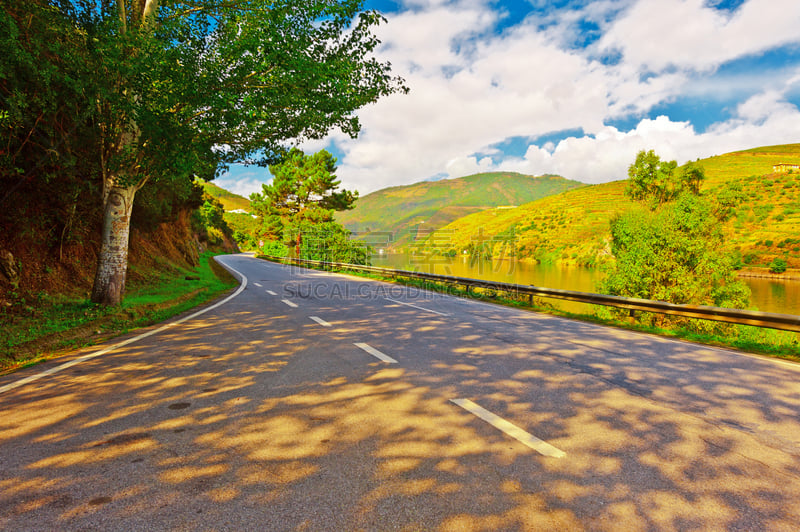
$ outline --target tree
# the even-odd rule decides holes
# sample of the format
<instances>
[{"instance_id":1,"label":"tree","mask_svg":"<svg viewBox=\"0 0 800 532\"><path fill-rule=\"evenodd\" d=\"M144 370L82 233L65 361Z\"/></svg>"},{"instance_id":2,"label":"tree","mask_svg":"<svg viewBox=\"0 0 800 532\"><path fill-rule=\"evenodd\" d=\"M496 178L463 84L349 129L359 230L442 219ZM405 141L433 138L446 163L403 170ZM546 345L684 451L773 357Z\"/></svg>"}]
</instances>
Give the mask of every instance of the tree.
<instances>
[{"instance_id":1,"label":"tree","mask_svg":"<svg viewBox=\"0 0 800 532\"><path fill-rule=\"evenodd\" d=\"M641 194L642 204L611 219L612 252L616 260L598 289L612 295L656 300L679 304L695 304L744 309L749 303L749 288L736 279L733 257L723 251L724 236L721 227L721 217L727 214L726 210L699 194L699 185L679 185L681 191L670 200L665 200L662 186L653 187L653 195ZM702 170L693 165L689 170L681 169L676 175L702 175ZM655 319L660 323L687 321L672 317L660 316ZM631 180L639 179L638 169L630 170ZM709 327L707 323L691 322L694 328ZM641 160L638 156L635 165L640 167ZM648 163L652 169L659 166ZM726 326L710 325L717 328Z\"/></svg>"},{"instance_id":2,"label":"tree","mask_svg":"<svg viewBox=\"0 0 800 532\"><path fill-rule=\"evenodd\" d=\"M7 236L19 232L19 220L25 220L25 225L44 235L48 246L57 245L60 252L72 233L83 233L85 220L96 220L96 209L84 205L83 198L98 194L99 182L91 178L99 175L96 138L93 122L95 107L85 105L97 92L97 78L90 63L86 61L84 52L89 44L85 34L74 27L58 8L45 0L32 0L24 2L3 1L0 10L0 110L0 231Z\"/></svg>"},{"instance_id":3,"label":"tree","mask_svg":"<svg viewBox=\"0 0 800 532\"><path fill-rule=\"evenodd\" d=\"M291 226L290 231L297 235L302 235L300 242L300 257L305 259L352 264L368 264L370 249L367 245L350 239L350 232L340 224L333 221L329 221L318 223L312 222L306 218Z\"/></svg>"},{"instance_id":4,"label":"tree","mask_svg":"<svg viewBox=\"0 0 800 532\"><path fill-rule=\"evenodd\" d=\"M99 0L34 2L33 6L44 6L63 23L55 26L61 33L82 41L86 46L70 47L67 64L86 64L86 69L75 76L64 76L83 101L77 116L91 126L90 156L96 161L103 217L100 253L91 300L107 304L119 304L124 292L130 218L137 191L156 182L168 188L172 182L192 181L195 175L210 180L223 165L243 161L267 164L278 159L288 144L322 137L335 127L355 137L360 127L355 111L385 95L406 90L400 79L390 75L390 66L371 57L379 42L371 30L384 19L375 12L360 12L361 0L250 0L244 3L227 0Z\"/></svg>"},{"instance_id":5,"label":"tree","mask_svg":"<svg viewBox=\"0 0 800 532\"><path fill-rule=\"evenodd\" d=\"M635 161L628 169L629 182L625 192L628 196L635 200L649 201L652 210L664 203L676 199L682 192L687 192L697 195L705 178L704 168L690 162L678 169L676 161L662 161L658 155L652 150L646 152L643 150L638 153Z\"/></svg>"},{"instance_id":6,"label":"tree","mask_svg":"<svg viewBox=\"0 0 800 532\"><path fill-rule=\"evenodd\" d=\"M262 184L262 193L253 193L250 198L256 214L267 219L273 219L270 223L279 228L273 217L294 222L302 219L314 219L320 222L333 220L333 211L338 211L352 209L359 193L346 190L338 190L340 182L336 177L336 160L327 150L322 150L312 155L306 155L300 150L294 147L279 163L269 166L273 177L271 184Z\"/></svg>"},{"instance_id":7,"label":"tree","mask_svg":"<svg viewBox=\"0 0 800 532\"><path fill-rule=\"evenodd\" d=\"M301 257L317 260L347 261L354 260L360 263L366 262L366 251L363 246L349 241L349 232L333 220L335 211L352 209L359 193L339 189L340 182L336 177L336 160L326 149L311 155L305 155L300 149L292 149L280 163L269 166L274 177L271 183L262 185L262 192L252 194L250 198L255 213L259 216L261 227L260 237L282 241L292 249L300 243Z\"/></svg>"}]
</instances>

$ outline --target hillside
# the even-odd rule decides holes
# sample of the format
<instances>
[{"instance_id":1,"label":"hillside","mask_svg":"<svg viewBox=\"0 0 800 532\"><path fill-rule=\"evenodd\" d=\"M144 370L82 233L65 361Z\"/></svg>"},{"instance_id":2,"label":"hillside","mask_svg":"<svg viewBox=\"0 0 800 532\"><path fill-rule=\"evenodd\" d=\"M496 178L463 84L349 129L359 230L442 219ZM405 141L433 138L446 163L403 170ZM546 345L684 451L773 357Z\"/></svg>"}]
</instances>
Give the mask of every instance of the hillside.
<instances>
[{"instance_id":1,"label":"hillside","mask_svg":"<svg viewBox=\"0 0 800 532\"><path fill-rule=\"evenodd\" d=\"M354 210L337 213L336 219L350 230L356 232L391 233L395 245L403 243L411 232L415 233L424 223L424 230L428 231L440 228L459 218L469 214L500 206L513 207L567 190L585 186L579 182L552 175L532 176L508 172L477 174L460 178L416 183L411 185L386 188L367 195L357 200Z\"/></svg>"},{"instance_id":2,"label":"hillside","mask_svg":"<svg viewBox=\"0 0 800 532\"><path fill-rule=\"evenodd\" d=\"M616 182L583 187L507 210L492 209L462 217L441 229L450 236L445 251L465 250L475 246L477 234L487 241L495 257L508 256L510 252L509 242L516 242L516 256L522 260L595 266L609 258L609 219L632 204L624 195L625 181ZM698 161L705 169L707 178L703 191L713 193L715 189L729 182L741 184L746 199L725 227L729 249L740 252L746 266L765 266L776 256L784 257L791 267L800 267L800 173L773 173L773 165L779 163L800 164L800 144L758 148L716 156Z\"/></svg>"},{"instance_id":3,"label":"hillside","mask_svg":"<svg viewBox=\"0 0 800 532\"><path fill-rule=\"evenodd\" d=\"M211 196L219 200L222 204L226 212L229 212L237 210L243 210L249 212L251 211L250 202L248 199L224 189L211 182L199 180L202 184L205 192Z\"/></svg>"}]
</instances>

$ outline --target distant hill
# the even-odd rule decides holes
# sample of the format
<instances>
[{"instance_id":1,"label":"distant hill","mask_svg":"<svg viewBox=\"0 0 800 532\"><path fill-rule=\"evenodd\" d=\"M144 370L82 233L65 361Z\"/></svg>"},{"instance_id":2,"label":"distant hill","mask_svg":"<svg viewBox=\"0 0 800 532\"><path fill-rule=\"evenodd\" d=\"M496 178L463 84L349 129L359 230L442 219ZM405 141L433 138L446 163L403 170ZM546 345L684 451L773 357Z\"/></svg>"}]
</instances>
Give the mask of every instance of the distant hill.
<instances>
[{"instance_id":1,"label":"distant hill","mask_svg":"<svg viewBox=\"0 0 800 532\"><path fill-rule=\"evenodd\" d=\"M494 172L477 174L459 178L436 181L426 181L410 185L385 188L358 199L353 210L337 213L336 219L351 231L391 234L395 246L401 244L418 231L429 231L440 228L463 216L488 209L503 206L510 208L571 189L586 186L582 183L553 175L533 176L509 172Z\"/></svg>"},{"instance_id":2,"label":"distant hill","mask_svg":"<svg viewBox=\"0 0 800 532\"><path fill-rule=\"evenodd\" d=\"M222 204L226 212L229 212L237 210L251 211L250 201L248 199L224 189L210 182L201 180L206 193L219 200Z\"/></svg>"},{"instance_id":3,"label":"distant hill","mask_svg":"<svg viewBox=\"0 0 800 532\"><path fill-rule=\"evenodd\" d=\"M456 251L467 249L475 242L476 235L494 242L494 256L507 256L510 248L501 242L516 242L516 254L519 259L567 264L594 265L609 259L609 222L612 216L627 209L633 203L624 195L625 181L621 181L583 187L507 210L492 209L472 214L454 221L441 229L451 234L449 248ZM710 157L696 162L705 168L707 178L702 191L711 192L731 181L740 184L746 199L725 227L728 248L740 252L746 266L765 266L775 257L784 257L791 267L800 267L800 171L775 173L772 167L779 163L800 164L800 143L758 148Z\"/></svg>"}]
</instances>

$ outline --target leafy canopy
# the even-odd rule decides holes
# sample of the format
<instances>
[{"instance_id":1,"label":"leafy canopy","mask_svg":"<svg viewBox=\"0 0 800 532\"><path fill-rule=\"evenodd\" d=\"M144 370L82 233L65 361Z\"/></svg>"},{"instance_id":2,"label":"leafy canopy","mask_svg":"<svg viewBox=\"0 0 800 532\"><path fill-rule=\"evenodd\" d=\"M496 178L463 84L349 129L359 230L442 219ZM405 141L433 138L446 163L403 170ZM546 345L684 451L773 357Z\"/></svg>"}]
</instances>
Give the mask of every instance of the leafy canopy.
<instances>
[{"instance_id":1,"label":"leafy canopy","mask_svg":"<svg viewBox=\"0 0 800 532\"><path fill-rule=\"evenodd\" d=\"M352 209L359 193L339 189L340 182L336 177L336 160L326 149L308 156L298 149L292 149L281 162L270 166L270 170L274 177L271 183L262 185L262 192L250 195L251 204L261 223L259 238L282 241L293 247L299 245L301 257L317 260L363 263L367 260L367 251L364 246L349 240L349 232L333 220L334 212Z\"/></svg>"},{"instance_id":2,"label":"leafy canopy","mask_svg":"<svg viewBox=\"0 0 800 532\"><path fill-rule=\"evenodd\" d=\"M628 173L629 179L625 194L635 200L647 201L653 209L664 203L676 199L681 193L686 192L697 195L705 178L705 173L702 167L690 163L678 169L676 161L662 161L653 150L647 151L642 150L637 155L635 162L629 166Z\"/></svg>"},{"instance_id":3,"label":"leafy canopy","mask_svg":"<svg viewBox=\"0 0 800 532\"><path fill-rule=\"evenodd\" d=\"M713 201L698 194L703 169L695 166L677 171L671 162L665 164L652 152L641 152L629 171L632 189L636 190L643 204L614 217L610 223L612 241L610 246L616 262L600 285L599 290L608 294L676 303L708 305L732 308L745 308L749 303L749 290L744 284L736 280L733 257L721 251L724 238L720 220L727 215L735 194L729 194L722 200ZM727 326L702 322L692 321L685 323L695 328L723 328ZM660 323L687 321L683 319L661 316L654 319ZM650 169L650 180L642 180L646 168ZM644 182L650 183L649 188L640 186Z\"/></svg>"},{"instance_id":4,"label":"leafy canopy","mask_svg":"<svg viewBox=\"0 0 800 532\"><path fill-rule=\"evenodd\" d=\"M333 211L351 210L359 193L346 190L338 190L340 182L336 177L336 160L328 151L323 150L311 155L306 155L300 150L294 147L281 162L270 166L270 171L274 177L271 183L262 185L262 193L251 194L251 202L258 214L265 213L293 219L300 218L314 218L327 221L332 219Z\"/></svg>"},{"instance_id":5,"label":"leafy canopy","mask_svg":"<svg viewBox=\"0 0 800 532\"><path fill-rule=\"evenodd\" d=\"M135 197L148 200L143 217L172 215L172 200L195 206L199 198L193 186L195 175L209 180L228 164L238 162L269 164L279 160L288 147L308 139L320 139L335 127L354 137L361 129L355 111L385 95L407 91L402 79L392 75L390 65L372 56L379 42L372 30L385 20L375 11L362 11L362 0L32 0L24 2L5 2L0 17L0 131L5 149L0 151L0 177L5 193L0 200L12 204L12 194L25 190L48 200L59 198L58 208L74 220L78 201L99 200L91 212L102 213L113 190L115 199L124 197L127 210ZM107 293L111 279L123 287L126 262L128 215L123 212L119 221L104 223L97 281L93 294Z\"/></svg>"}]
</instances>

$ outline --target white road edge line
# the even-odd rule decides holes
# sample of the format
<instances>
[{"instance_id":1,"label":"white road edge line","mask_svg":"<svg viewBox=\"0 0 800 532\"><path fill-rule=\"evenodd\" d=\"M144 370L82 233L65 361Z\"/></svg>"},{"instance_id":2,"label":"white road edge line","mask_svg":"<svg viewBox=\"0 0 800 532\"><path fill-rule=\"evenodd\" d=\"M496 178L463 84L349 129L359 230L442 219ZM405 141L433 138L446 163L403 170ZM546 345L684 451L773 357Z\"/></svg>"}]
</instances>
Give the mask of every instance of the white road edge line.
<instances>
[{"instance_id":1,"label":"white road edge line","mask_svg":"<svg viewBox=\"0 0 800 532\"><path fill-rule=\"evenodd\" d=\"M429 309L418 306L412 304L399 301L386 297L384 298L387 300L399 304L415 308L424 311L432 313L443 316L450 316L447 314L443 313Z\"/></svg>"},{"instance_id":2,"label":"white road edge line","mask_svg":"<svg viewBox=\"0 0 800 532\"><path fill-rule=\"evenodd\" d=\"M286 299L282 299L281 301L285 304L289 306L289 307L296 308L298 307L298 305Z\"/></svg>"},{"instance_id":3,"label":"white road edge line","mask_svg":"<svg viewBox=\"0 0 800 532\"><path fill-rule=\"evenodd\" d=\"M355 346L361 349L377 358L382 361L389 363L397 363L397 361L365 343L354 343Z\"/></svg>"},{"instance_id":4,"label":"white road edge line","mask_svg":"<svg viewBox=\"0 0 800 532\"><path fill-rule=\"evenodd\" d=\"M81 356L37 374L27 377L0 387L0 394L56 373L85 361L98 357L158 333L192 319L219 307L238 296L247 286L247 278L240 272L231 267L220 260L216 261L242 278L239 288L235 292L224 299L210 306L185 317L119 343L115 344L96 352Z\"/></svg>"},{"instance_id":5,"label":"white road edge line","mask_svg":"<svg viewBox=\"0 0 800 532\"><path fill-rule=\"evenodd\" d=\"M278 294L271 290L266 290L266 293L272 296L278 296L276 295Z\"/></svg>"},{"instance_id":6,"label":"white road edge line","mask_svg":"<svg viewBox=\"0 0 800 532\"><path fill-rule=\"evenodd\" d=\"M508 435L534 450L545 456L556 458L562 458L566 456L565 452L534 436L506 420L481 407L475 403L467 399L451 399L450 401L478 417L487 422Z\"/></svg>"},{"instance_id":7,"label":"white road edge line","mask_svg":"<svg viewBox=\"0 0 800 532\"><path fill-rule=\"evenodd\" d=\"M314 321L320 325L324 327L332 327L331 323L328 322L316 316L309 316L310 319Z\"/></svg>"}]
</instances>

